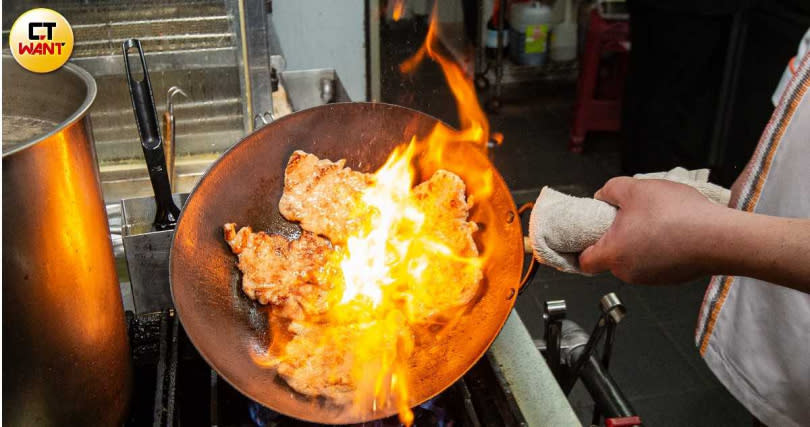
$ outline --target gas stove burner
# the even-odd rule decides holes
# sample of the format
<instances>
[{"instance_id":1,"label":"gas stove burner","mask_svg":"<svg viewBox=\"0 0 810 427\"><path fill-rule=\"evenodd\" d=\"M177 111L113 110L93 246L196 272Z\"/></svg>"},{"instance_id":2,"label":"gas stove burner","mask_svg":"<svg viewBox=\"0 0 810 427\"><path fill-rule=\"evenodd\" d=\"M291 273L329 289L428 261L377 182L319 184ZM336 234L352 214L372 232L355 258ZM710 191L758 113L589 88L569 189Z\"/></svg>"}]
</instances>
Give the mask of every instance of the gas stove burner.
<instances>
[{"instance_id":1,"label":"gas stove burner","mask_svg":"<svg viewBox=\"0 0 810 427\"><path fill-rule=\"evenodd\" d=\"M158 312L136 315L127 311L131 349L134 369L134 395L127 427L152 425L156 427L186 425L282 427L286 426L307 427L317 425L288 417L263 406L245 397L217 375L201 357L189 341L172 308ZM485 425L512 426L522 425L523 419L502 378L493 366L489 356L485 356L461 379L441 394L414 409L415 425L424 426L449 427ZM385 427L401 425L395 416L362 424L362 426Z\"/></svg>"}]
</instances>

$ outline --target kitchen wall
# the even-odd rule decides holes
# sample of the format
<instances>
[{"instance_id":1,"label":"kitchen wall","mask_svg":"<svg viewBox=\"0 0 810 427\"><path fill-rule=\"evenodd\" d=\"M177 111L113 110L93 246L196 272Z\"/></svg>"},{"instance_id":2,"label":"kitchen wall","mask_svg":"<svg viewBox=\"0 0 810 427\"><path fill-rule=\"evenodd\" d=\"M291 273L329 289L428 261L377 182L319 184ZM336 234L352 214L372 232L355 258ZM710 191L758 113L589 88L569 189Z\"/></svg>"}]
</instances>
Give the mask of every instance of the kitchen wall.
<instances>
[{"instance_id":1,"label":"kitchen wall","mask_svg":"<svg viewBox=\"0 0 810 427\"><path fill-rule=\"evenodd\" d=\"M272 2L272 13L271 18L287 63L287 69L335 68L352 101L362 101L367 99L365 4L364 0L277 0Z\"/></svg>"}]
</instances>

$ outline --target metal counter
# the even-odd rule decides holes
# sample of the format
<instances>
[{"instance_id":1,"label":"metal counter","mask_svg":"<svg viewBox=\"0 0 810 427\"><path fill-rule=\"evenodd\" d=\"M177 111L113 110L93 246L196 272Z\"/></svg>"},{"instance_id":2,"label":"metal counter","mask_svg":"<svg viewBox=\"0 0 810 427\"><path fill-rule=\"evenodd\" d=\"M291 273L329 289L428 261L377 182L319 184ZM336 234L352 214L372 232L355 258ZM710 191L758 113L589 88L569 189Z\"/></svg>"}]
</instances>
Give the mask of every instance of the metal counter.
<instances>
[{"instance_id":1,"label":"metal counter","mask_svg":"<svg viewBox=\"0 0 810 427\"><path fill-rule=\"evenodd\" d=\"M510 388L514 398L528 426L549 426L560 427L581 425L566 397L546 364L545 360L535 346L533 341L517 312L513 310L499 335L494 342L489 351L491 358Z\"/></svg>"}]
</instances>

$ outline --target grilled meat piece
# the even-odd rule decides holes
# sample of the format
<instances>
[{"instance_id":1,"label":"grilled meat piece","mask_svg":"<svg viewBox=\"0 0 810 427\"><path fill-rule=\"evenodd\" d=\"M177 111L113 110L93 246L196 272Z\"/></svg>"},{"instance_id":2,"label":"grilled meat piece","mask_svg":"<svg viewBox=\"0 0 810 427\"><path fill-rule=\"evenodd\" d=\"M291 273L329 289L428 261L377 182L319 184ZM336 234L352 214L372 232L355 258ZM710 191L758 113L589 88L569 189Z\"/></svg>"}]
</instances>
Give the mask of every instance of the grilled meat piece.
<instances>
[{"instance_id":1,"label":"grilled meat piece","mask_svg":"<svg viewBox=\"0 0 810 427\"><path fill-rule=\"evenodd\" d=\"M422 232L445 244L454 254L466 257L474 257L479 254L472 234L478 230L477 223L467 221L472 204L468 204L465 196L466 186L459 176L446 170L437 170L430 179L416 186L413 190L413 196L417 201L420 209L426 216Z\"/></svg>"},{"instance_id":2,"label":"grilled meat piece","mask_svg":"<svg viewBox=\"0 0 810 427\"><path fill-rule=\"evenodd\" d=\"M283 236L261 232L254 233L250 227L243 227L236 232L236 224L230 223L224 226L225 239L230 246L233 253L238 255L238 267L242 273L242 289L247 296L264 304L271 304L280 308L279 314L288 318L301 318L306 314L322 314L328 309L328 292L332 286L328 278L327 261L332 251L332 246L329 241L312 233L304 231L298 240L289 241Z\"/></svg>"},{"instance_id":3,"label":"grilled meat piece","mask_svg":"<svg viewBox=\"0 0 810 427\"><path fill-rule=\"evenodd\" d=\"M392 230L408 251L407 262L399 262L392 266L391 276L402 282L393 287L403 294L393 298L405 304L405 311L391 311L386 319L377 319L368 310L346 311L332 317L330 298L341 298L333 289L340 289L343 277L340 265L346 240L365 231L370 215L381 214L361 200L364 192L374 184L374 175L357 172L345 167L345 161L331 162L297 150L291 157L286 168L284 190L278 209L287 220L299 221L304 231L299 240L289 241L282 236L253 232L248 226L236 231L235 224L225 224L225 237L234 253L239 256L239 267L243 274L243 290L249 297L274 306L274 313L293 320L287 330L292 335L281 351L265 359L293 389L307 396L324 397L339 405L350 403L362 387L357 369L364 369L362 377L377 378L367 370L381 369L380 361L409 356L411 349L397 355L397 349L412 348L414 336L407 322L427 324L441 321L441 315L451 316L475 297L483 275L473 234L479 227L468 219L471 204L465 198L466 186L459 176L440 169L428 180L416 186L410 196L421 220L404 220Z\"/></svg>"},{"instance_id":4,"label":"grilled meat piece","mask_svg":"<svg viewBox=\"0 0 810 427\"><path fill-rule=\"evenodd\" d=\"M440 254L451 255L425 260L421 276L427 278L439 278L444 283L435 283L428 281L414 281L408 291L414 296L411 300L412 309L417 318L425 320L450 309L463 306L470 302L476 294L483 276L480 265L477 261L478 251L472 234L479 229L477 224L467 220L471 206L465 199L465 184L456 174L443 170L438 170L426 181L416 186L412 194L425 217L420 235L434 244L444 247L436 249Z\"/></svg>"},{"instance_id":5,"label":"grilled meat piece","mask_svg":"<svg viewBox=\"0 0 810 427\"><path fill-rule=\"evenodd\" d=\"M342 323L334 320L328 323L317 323L291 322L287 330L295 335L286 346L282 354L275 358L277 372L296 391L309 396L324 396L340 406L358 398L357 392L368 393L383 385L373 385L384 365L392 363L397 356L406 361L413 349L404 342L412 342L413 338L405 323L405 318L396 312L382 319L375 319L370 321Z\"/></svg>"},{"instance_id":6,"label":"grilled meat piece","mask_svg":"<svg viewBox=\"0 0 810 427\"><path fill-rule=\"evenodd\" d=\"M358 209L360 196L373 182L372 175L354 171L345 167L345 159L334 162L314 156L299 150L294 152L290 158L285 171L284 190L279 203L279 210L286 219L300 222L302 229L327 237L335 244L345 242L346 238L357 230L364 216Z\"/></svg>"},{"instance_id":7,"label":"grilled meat piece","mask_svg":"<svg viewBox=\"0 0 810 427\"><path fill-rule=\"evenodd\" d=\"M407 290L415 295L411 300L411 310L416 319L426 320L443 311L468 304L475 295L483 275L480 266L473 260L479 254L472 234L478 229L476 224L467 220L471 206L465 198L466 186L460 177L446 170L438 170L430 178L413 189L412 195L420 211L425 217L416 241L442 247L436 250L448 256L423 260L422 277L438 277L445 283L413 282ZM284 192L279 204L280 211L288 220L299 221L303 229L326 237L340 245L349 236L357 234L368 216L378 213L361 201L362 193L374 183L373 176L344 167L345 161L332 162L297 150L291 157L286 168Z\"/></svg>"},{"instance_id":8,"label":"grilled meat piece","mask_svg":"<svg viewBox=\"0 0 810 427\"><path fill-rule=\"evenodd\" d=\"M289 327L289 331L294 334L293 339L287 344L283 355L278 358L277 372L293 389L305 395L315 397L322 396L339 405L349 403L356 388L351 379L352 360L351 345L352 334L350 326L334 327L327 328L323 326L292 322Z\"/></svg>"}]
</instances>

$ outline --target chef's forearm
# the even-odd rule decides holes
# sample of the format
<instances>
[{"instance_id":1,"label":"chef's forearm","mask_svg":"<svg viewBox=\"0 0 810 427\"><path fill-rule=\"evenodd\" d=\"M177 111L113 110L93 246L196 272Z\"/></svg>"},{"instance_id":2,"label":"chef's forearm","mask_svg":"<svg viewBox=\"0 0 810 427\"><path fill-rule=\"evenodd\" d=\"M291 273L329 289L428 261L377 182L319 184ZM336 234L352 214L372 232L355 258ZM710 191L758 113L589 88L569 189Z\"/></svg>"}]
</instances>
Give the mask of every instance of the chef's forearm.
<instances>
[{"instance_id":1,"label":"chef's forearm","mask_svg":"<svg viewBox=\"0 0 810 427\"><path fill-rule=\"evenodd\" d=\"M706 271L715 274L725 274L751 277L810 293L810 219L783 218L751 213L730 209L723 209L723 213L715 218L711 227L706 230L705 245L699 249L706 265Z\"/></svg>"}]
</instances>

